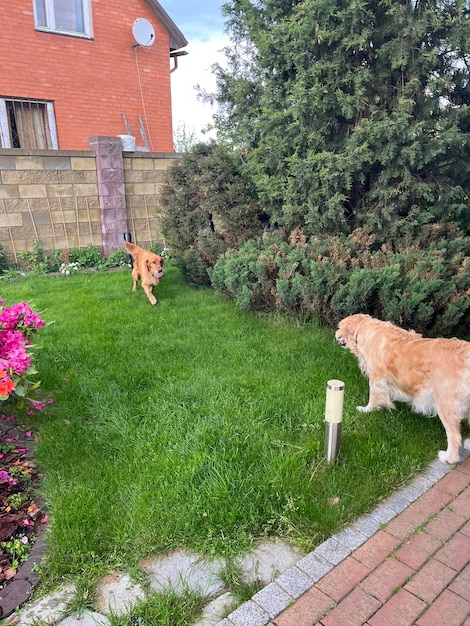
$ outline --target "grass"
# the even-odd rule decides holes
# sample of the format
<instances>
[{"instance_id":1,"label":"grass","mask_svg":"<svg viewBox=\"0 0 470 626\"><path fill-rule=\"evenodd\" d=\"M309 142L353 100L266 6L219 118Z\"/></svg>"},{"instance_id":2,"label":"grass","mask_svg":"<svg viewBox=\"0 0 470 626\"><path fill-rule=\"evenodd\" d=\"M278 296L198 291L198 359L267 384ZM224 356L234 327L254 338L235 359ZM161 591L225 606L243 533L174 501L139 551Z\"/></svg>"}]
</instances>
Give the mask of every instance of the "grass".
<instances>
[{"instance_id":1,"label":"grass","mask_svg":"<svg viewBox=\"0 0 470 626\"><path fill-rule=\"evenodd\" d=\"M44 474L43 493L51 514L48 538L49 549L43 579L52 584L64 579L91 580L117 567L136 572L141 558L179 547L229 559L249 549L257 538L274 535L287 539L307 551L368 510L426 466L445 444L445 434L440 422L412 414L405 405L392 412L357 413L354 406L366 403L368 387L353 356L335 343L333 329L297 322L278 315L263 315L238 310L233 303L207 289L188 286L171 264L156 294L160 304L152 308L141 288L131 294L130 270L59 276L33 276L14 283L4 282L0 294L8 305L26 299L50 324L39 332L35 360L44 393L55 397L55 403L27 423L39 434L36 457ZM341 452L337 463L328 466L324 459L324 404L327 379L338 378L346 382Z\"/></svg>"}]
</instances>

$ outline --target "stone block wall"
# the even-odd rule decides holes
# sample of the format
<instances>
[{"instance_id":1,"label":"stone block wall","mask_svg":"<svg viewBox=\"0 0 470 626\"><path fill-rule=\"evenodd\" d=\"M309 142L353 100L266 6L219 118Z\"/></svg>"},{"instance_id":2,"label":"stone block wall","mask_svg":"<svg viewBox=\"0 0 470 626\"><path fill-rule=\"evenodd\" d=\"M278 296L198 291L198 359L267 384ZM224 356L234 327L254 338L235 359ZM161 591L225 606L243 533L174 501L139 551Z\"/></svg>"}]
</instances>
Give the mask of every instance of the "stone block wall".
<instances>
[{"instance_id":1,"label":"stone block wall","mask_svg":"<svg viewBox=\"0 0 470 626\"><path fill-rule=\"evenodd\" d=\"M164 247L164 239L159 226L159 191L165 180L166 170L178 156L172 153L122 152L119 138L96 137L89 140L93 150L83 151L0 149L0 241L9 263L20 263L20 252L33 250L36 240L45 251L76 247L83 248L92 245L100 247L103 254L107 254L123 244L124 232L130 232L134 243L147 248L154 242Z\"/></svg>"},{"instance_id":2,"label":"stone block wall","mask_svg":"<svg viewBox=\"0 0 470 626\"><path fill-rule=\"evenodd\" d=\"M163 158L153 158L151 153L140 153L124 153L124 178L125 186L128 232L132 233L132 240L142 247L147 248L156 240L164 247L164 238L160 231L159 220L159 192L166 179L166 171L173 163L176 158L175 154L162 155Z\"/></svg>"}]
</instances>

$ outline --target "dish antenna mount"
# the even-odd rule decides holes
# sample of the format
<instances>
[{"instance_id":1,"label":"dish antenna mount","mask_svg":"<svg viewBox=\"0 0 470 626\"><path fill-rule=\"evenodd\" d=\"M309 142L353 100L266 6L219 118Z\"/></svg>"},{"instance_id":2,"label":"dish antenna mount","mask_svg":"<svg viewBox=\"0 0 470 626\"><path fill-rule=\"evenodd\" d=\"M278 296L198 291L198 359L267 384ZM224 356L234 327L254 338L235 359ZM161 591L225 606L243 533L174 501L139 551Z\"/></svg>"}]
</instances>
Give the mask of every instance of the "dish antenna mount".
<instances>
[{"instance_id":1,"label":"dish antenna mount","mask_svg":"<svg viewBox=\"0 0 470 626\"><path fill-rule=\"evenodd\" d=\"M145 47L149 47L153 45L155 41L155 33L154 29L152 25L147 19L143 18L137 18L134 23L132 30L134 38L136 42L133 46L133 48L140 46Z\"/></svg>"}]
</instances>

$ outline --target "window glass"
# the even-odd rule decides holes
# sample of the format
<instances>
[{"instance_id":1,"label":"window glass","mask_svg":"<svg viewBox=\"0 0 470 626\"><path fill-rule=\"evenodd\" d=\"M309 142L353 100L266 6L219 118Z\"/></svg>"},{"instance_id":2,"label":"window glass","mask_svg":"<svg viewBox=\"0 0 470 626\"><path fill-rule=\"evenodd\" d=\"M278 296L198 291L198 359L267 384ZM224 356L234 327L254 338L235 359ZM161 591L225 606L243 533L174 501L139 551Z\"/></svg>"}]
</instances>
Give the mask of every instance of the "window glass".
<instances>
[{"instance_id":1,"label":"window glass","mask_svg":"<svg viewBox=\"0 0 470 626\"><path fill-rule=\"evenodd\" d=\"M54 0L53 4L54 8L55 24L56 29L61 30L85 33L84 24L82 0Z\"/></svg>"},{"instance_id":2,"label":"window glass","mask_svg":"<svg viewBox=\"0 0 470 626\"><path fill-rule=\"evenodd\" d=\"M46 13L45 4L45 0L35 0L35 5L36 13L35 11L36 18L36 22L38 26L43 26L43 27L47 26Z\"/></svg>"},{"instance_id":3,"label":"window glass","mask_svg":"<svg viewBox=\"0 0 470 626\"><path fill-rule=\"evenodd\" d=\"M33 0L36 27L58 32L82 35L91 36L90 0Z\"/></svg>"}]
</instances>

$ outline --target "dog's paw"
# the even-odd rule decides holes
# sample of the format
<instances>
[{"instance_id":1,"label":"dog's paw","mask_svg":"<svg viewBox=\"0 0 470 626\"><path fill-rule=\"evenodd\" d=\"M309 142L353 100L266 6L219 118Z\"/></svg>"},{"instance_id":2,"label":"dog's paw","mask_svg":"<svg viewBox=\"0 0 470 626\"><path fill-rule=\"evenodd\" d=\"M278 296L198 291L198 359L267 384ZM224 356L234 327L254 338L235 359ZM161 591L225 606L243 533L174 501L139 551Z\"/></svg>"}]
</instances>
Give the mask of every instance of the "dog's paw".
<instances>
[{"instance_id":1,"label":"dog's paw","mask_svg":"<svg viewBox=\"0 0 470 626\"><path fill-rule=\"evenodd\" d=\"M438 452L438 456L439 460L443 463L453 464L458 462L459 461L459 457L457 454L457 458L450 457L450 456L447 451L442 450Z\"/></svg>"},{"instance_id":2,"label":"dog's paw","mask_svg":"<svg viewBox=\"0 0 470 626\"><path fill-rule=\"evenodd\" d=\"M366 406L357 406L356 409L362 413L369 413L375 409L367 404Z\"/></svg>"},{"instance_id":3,"label":"dog's paw","mask_svg":"<svg viewBox=\"0 0 470 626\"><path fill-rule=\"evenodd\" d=\"M468 438L463 441L463 445L464 449L470 451L470 438Z\"/></svg>"}]
</instances>

